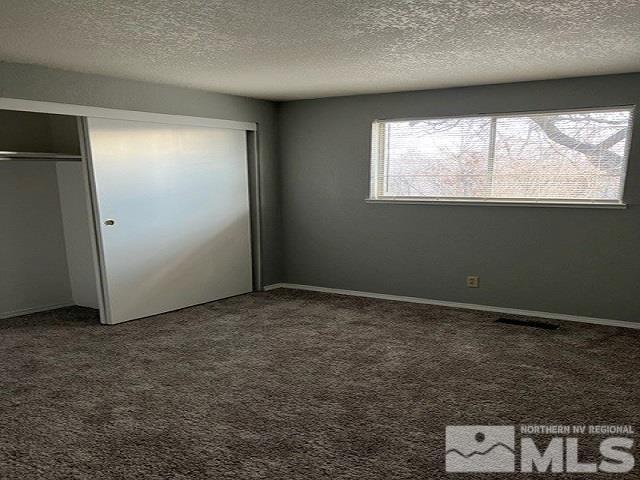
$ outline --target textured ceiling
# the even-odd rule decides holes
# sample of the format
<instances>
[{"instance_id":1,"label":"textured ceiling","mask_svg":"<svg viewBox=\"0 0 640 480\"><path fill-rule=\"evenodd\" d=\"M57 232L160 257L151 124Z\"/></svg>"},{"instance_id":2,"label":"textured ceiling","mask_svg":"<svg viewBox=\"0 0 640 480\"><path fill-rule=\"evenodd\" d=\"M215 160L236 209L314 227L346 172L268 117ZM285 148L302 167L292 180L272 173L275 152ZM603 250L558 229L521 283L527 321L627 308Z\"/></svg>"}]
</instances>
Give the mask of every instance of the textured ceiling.
<instances>
[{"instance_id":1,"label":"textured ceiling","mask_svg":"<svg viewBox=\"0 0 640 480\"><path fill-rule=\"evenodd\" d=\"M403 90L640 71L640 0L253 0L0 0L0 60L45 65L69 70L172 84L268 99L290 99Z\"/></svg>"}]
</instances>

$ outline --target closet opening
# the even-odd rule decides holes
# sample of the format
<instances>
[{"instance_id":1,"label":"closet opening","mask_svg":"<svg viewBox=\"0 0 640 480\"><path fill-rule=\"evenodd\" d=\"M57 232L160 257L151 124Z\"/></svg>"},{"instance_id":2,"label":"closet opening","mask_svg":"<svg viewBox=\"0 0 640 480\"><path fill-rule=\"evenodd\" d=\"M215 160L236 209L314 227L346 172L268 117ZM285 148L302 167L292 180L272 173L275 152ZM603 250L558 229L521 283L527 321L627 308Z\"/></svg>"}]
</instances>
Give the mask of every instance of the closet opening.
<instances>
[{"instance_id":1,"label":"closet opening","mask_svg":"<svg viewBox=\"0 0 640 480\"><path fill-rule=\"evenodd\" d=\"M95 311L77 309L83 318L93 319L99 324L99 288L97 277L94 225L90 202L86 160L82 153L79 123L79 118L74 116L6 110L0 110L0 319L66 307L76 306Z\"/></svg>"}]
</instances>

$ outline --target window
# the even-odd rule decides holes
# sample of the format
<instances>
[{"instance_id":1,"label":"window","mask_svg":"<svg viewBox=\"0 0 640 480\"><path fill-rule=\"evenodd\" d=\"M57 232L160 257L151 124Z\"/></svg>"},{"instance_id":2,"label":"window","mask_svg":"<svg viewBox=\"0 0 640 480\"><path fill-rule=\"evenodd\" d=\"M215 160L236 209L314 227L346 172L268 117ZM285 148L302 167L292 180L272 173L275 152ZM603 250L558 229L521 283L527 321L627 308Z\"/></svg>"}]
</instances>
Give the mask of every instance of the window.
<instances>
[{"instance_id":1,"label":"window","mask_svg":"<svg viewBox=\"0 0 640 480\"><path fill-rule=\"evenodd\" d=\"M373 123L371 185L371 200L479 202L502 203L522 202L527 203L622 204L622 198L632 120L632 107L575 111L495 115L425 119L377 121Z\"/></svg>"}]
</instances>

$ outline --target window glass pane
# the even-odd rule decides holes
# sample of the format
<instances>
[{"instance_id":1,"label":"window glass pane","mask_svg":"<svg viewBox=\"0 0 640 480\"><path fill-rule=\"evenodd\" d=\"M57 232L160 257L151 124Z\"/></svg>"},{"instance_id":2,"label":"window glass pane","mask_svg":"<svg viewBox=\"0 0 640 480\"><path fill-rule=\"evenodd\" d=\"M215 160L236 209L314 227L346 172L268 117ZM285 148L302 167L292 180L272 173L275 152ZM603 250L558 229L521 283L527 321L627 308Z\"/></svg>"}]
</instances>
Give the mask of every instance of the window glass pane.
<instances>
[{"instance_id":1,"label":"window glass pane","mask_svg":"<svg viewBox=\"0 0 640 480\"><path fill-rule=\"evenodd\" d=\"M484 117L452 119L407 121L386 123L386 171L385 194L390 196L471 197L482 194L486 186L490 119Z\"/></svg>"},{"instance_id":2,"label":"window glass pane","mask_svg":"<svg viewBox=\"0 0 640 480\"><path fill-rule=\"evenodd\" d=\"M622 109L489 116L391 121L379 122L374 130L372 156L372 197L408 197L432 199L456 199L562 201L590 201L621 202L630 128L631 108Z\"/></svg>"},{"instance_id":3,"label":"window glass pane","mask_svg":"<svg viewBox=\"0 0 640 480\"><path fill-rule=\"evenodd\" d=\"M628 120L629 112L594 112L505 117L497 118L496 129L495 157L492 196L497 198L604 199L613 200L619 198L623 171Z\"/></svg>"}]
</instances>

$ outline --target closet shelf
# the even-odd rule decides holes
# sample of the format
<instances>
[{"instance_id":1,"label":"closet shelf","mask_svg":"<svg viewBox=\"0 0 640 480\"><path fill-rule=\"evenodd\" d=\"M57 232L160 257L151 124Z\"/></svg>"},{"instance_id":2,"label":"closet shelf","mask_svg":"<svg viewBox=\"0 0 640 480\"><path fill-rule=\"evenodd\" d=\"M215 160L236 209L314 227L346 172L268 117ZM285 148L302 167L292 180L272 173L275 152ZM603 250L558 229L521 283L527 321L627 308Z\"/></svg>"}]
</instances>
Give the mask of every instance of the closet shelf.
<instances>
[{"instance_id":1,"label":"closet shelf","mask_svg":"<svg viewBox=\"0 0 640 480\"><path fill-rule=\"evenodd\" d=\"M32 161L48 160L53 161L81 161L82 157L79 155L58 153L26 152L4 151L0 151L0 161L15 161L20 160L27 161L31 160Z\"/></svg>"}]
</instances>

